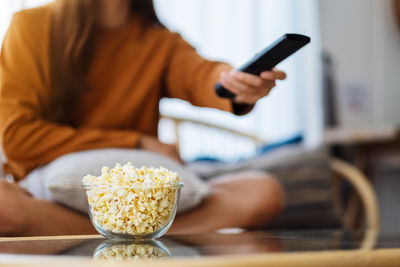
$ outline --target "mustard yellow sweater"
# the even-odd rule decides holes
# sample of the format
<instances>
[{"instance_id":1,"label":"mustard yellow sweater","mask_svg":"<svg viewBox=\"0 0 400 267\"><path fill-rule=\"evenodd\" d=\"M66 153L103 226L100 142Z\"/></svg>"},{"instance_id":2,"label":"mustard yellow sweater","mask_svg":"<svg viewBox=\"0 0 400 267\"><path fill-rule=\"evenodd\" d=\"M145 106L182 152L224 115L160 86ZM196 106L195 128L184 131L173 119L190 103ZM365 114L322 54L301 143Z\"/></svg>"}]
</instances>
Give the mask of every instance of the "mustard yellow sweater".
<instances>
[{"instance_id":1,"label":"mustard yellow sweater","mask_svg":"<svg viewBox=\"0 0 400 267\"><path fill-rule=\"evenodd\" d=\"M141 28L134 17L127 25L117 29L109 30L96 27L95 32L95 45L87 79L92 90L81 95L81 101L74 113L79 114L74 121L75 127L61 125L45 120L44 107L49 96L50 86L50 33L52 4L22 11L15 14L4 40L0 57L0 132L2 148L7 160L4 169L18 180L23 178L33 169L67 153L90 149L114 147L125 148L135 148L141 134L156 136L159 117L159 100L163 97L179 98L189 101L194 105L211 107L231 111L231 101L217 97L212 87L219 78L219 73L224 70L230 70L231 66L221 63L208 61L199 56L194 49L177 34L164 29L153 27Z\"/></svg>"}]
</instances>

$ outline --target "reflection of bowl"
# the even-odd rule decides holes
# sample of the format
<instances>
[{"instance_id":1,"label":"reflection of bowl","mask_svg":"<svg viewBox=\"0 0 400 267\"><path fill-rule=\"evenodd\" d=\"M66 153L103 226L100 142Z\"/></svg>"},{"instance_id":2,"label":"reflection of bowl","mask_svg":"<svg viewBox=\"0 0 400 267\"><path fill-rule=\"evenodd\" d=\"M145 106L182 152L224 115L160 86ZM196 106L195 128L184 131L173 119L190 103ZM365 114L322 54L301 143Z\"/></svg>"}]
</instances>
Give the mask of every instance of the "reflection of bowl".
<instances>
[{"instance_id":1,"label":"reflection of bowl","mask_svg":"<svg viewBox=\"0 0 400 267\"><path fill-rule=\"evenodd\" d=\"M177 183L159 183L155 184L133 183L128 185L114 184L96 184L88 183L82 185L85 189L89 207L89 214L92 222L97 231L106 237L114 239L128 239L143 240L161 237L168 230L172 223L175 216L181 188L183 184Z\"/></svg>"},{"instance_id":2,"label":"reflection of bowl","mask_svg":"<svg viewBox=\"0 0 400 267\"><path fill-rule=\"evenodd\" d=\"M170 256L170 252L164 245L161 241L149 240L147 241L137 242L127 241L106 241L100 244L96 249L94 253L93 258L97 260L103 260L121 262L131 261L138 260L154 260L166 258Z\"/></svg>"}]
</instances>

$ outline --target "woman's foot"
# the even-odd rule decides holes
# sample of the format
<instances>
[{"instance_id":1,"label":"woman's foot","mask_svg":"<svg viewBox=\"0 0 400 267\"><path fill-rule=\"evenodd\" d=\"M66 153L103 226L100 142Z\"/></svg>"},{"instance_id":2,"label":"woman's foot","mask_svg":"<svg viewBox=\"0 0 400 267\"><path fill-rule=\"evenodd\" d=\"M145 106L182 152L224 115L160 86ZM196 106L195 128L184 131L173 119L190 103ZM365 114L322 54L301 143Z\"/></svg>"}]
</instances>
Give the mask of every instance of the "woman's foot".
<instances>
[{"instance_id":1,"label":"woman's foot","mask_svg":"<svg viewBox=\"0 0 400 267\"><path fill-rule=\"evenodd\" d=\"M262 226L280 214L284 207L285 200L283 188L275 177L269 174L258 172L240 172L242 173L229 174L215 178L211 183L211 194L203 201L202 205L177 217L174 222L169 233L174 234L184 234L208 232L223 228L239 227L244 228L252 228Z\"/></svg>"}]
</instances>

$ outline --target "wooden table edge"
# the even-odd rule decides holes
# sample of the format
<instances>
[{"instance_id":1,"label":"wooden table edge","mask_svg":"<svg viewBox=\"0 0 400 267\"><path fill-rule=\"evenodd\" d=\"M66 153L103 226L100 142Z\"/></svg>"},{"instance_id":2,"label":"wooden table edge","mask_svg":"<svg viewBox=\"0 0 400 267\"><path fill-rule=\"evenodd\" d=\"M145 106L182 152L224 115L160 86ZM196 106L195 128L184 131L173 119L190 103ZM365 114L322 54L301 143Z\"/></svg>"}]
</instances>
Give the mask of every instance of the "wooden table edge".
<instances>
[{"instance_id":1,"label":"wooden table edge","mask_svg":"<svg viewBox=\"0 0 400 267\"><path fill-rule=\"evenodd\" d=\"M104 238L103 236L99 235L65 235L61 236L41 236L21 237L0 237L0 242L4 242L21 241L32 241L51 240L66 240L93 239Z\"/></svg>"},{"instance_id":2,"label":"wooden table edge","mask_svg":"<svg viewBox=\"0 0 400 267\"><path fill-rule=\"evenodd\" d=\"M334 266L371 266L369 267L382 266L388 267L395 266L400 266L400 249L392 248L386 249L364 250L329 251L313 252L279 253L250 255L220 256L213 256L193 258L180 258L168 259L151 262L151 266L164 267L195 267L199 266L212 267L224 267L275 266L279 267L288 266L295 267L293 266L306 267L323 266L327 267ZM53 266L64 267L73 265L74 267L111 266L149 266L149 262L136 262L122 263L99 261L95 261L85 258L77 258L61 256L32 256L0 255L0 266L16 266L20 267L31 266L39 266L48 267Z\"/></svg>"}]
</instances>

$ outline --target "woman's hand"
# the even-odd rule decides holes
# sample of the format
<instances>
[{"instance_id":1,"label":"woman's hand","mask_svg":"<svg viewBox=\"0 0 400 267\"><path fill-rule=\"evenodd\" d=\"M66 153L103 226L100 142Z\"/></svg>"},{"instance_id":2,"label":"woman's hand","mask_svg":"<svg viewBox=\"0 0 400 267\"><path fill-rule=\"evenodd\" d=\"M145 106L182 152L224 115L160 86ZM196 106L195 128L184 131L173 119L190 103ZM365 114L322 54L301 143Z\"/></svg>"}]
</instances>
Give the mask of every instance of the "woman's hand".
<instances>
[{"instance_id":1,"label":"woman's hand","mask_svg":"<svg viewBox=\"0 0 400 267\"><path fill-rule=\"evenodd\" d=\"M182 164L183 164L183 162L175 145L167 144L160 142L157 138L150 136L142 135L139 141L139 148L146 150L164 155L169 157L177 161Z\"/></svg>"},{"instance_id":2,"label":"woman's hand","mask_svg":"<svg viewBox=\"0 0 400 267\"><path fill-rule=\"evenodd\" d=\"M238 104L246 104L253 105L261 98L268 95L272 88L275 87L277 80L283 80L286 78L286 74L282 71L275 69L271 71L264 71L258 76L235 70L228 72L222 72L220 80L221 84L227 89L237 96L232 100Z\"/></svg>"}]
</instances>

